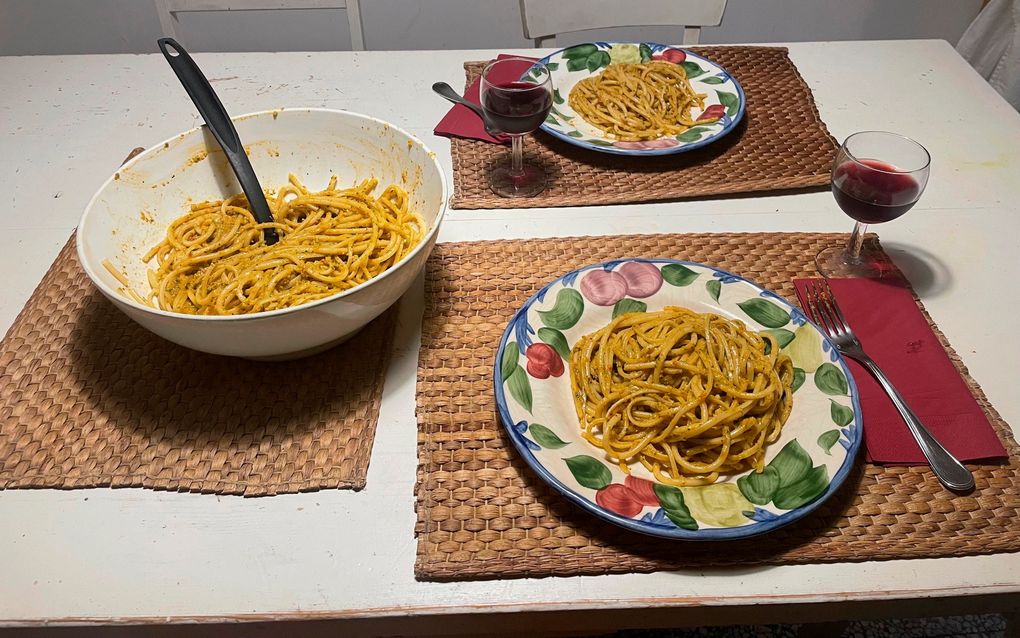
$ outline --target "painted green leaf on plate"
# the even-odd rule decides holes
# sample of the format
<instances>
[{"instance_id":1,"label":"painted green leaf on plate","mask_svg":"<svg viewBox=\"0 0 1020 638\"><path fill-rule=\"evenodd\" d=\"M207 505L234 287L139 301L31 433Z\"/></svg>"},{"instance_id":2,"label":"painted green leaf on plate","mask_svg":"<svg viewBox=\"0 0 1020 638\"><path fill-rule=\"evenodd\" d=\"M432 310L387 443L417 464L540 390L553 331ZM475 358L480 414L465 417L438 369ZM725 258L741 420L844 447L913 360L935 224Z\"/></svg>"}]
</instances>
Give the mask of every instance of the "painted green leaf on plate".
<instances>
[{"instance_id":1,"label":"painted green leaf on plate","mask_svg":"<svg viewBox=\"0 0 1020 638\"><path fill-rule=\"evenodd\" d=\"M800 368L795 367L793 371L793 376L792 391L795 392L801 387L806 379L806 374L804 370Z\"/></svg>"},{"instance_id":2,"label":"painted green leaf on plate","mask_svg":"<svg viewBox=\"0 0 1020 638\"><path fill-rule=\"evenodd\" d=\"M761 332L771 334L777 341L780 350L794 340L794 333L788 330L779 328L781 329L770 329L764 330ZM771 352L771 342L766 341L765 353L768 354Z\"/></svg>"},{"instance_id":3,"label":"painted green leaf on plate","mask_svg":"<svg viewBox=\"0 0 1020 638\"><path fill-rule=\"evenodd\" d=\"M612 147L613 143L602 140L594 139L590 139L585 141L588 143L596 146L607 147Z\"/></svg>"},{"instance_id":4,"label":"painted green leaf on plate","mask_svg":"<svg viewBox=\"0 0 1020 638\"><path fill-rule=\"evenodd\" d=\"M546 326L560 330L567 330L575 325L583 313L584 303L581 293L571 288L562 288L557 294L553 308L546 311L537 311L541 319Z\"/></svg>"},{"instance_id":5,"label":"painted green leaf on plate","mask_svg":"<svg viewBox=\"0 0 1020 638\"><path fill-rule=\"evenodd\" d=\"M566 339L560 331L553 328L546 327L538 328L537 335L539 339L553 347L562 358L569 359L570 348Z\"/></svg>"},{"instance_id":6,"label":"painted green leaf on plate","mask_svg":"<svg viewBox=\"0 0 1020 638\"><path fill-rule=\"evenodd\" d=\"M550 71L555 71L559 68L559 63L553 62L549 62L545 65L549 70Z\"/></svg>"},{"instance_id":7,"label":"painted green leaf on plate","mask_svg":"<svg viewBox=\"0 0 1020 638\"><path fill-rule=\"evenodd\" d=\"M748 501L758 505L764 505L770 502L779 486L779 476L777 470L769 465L761 473L753 472L737 479L737 485L740 491Z\"/></svg>"},{"instance_id":8,"label":"painted green leaf on plate","mask_svg":"<svg viewBox=\"0 0 1020 638\"><path fill-rule=\"evenodd\" d=\"M719 100L727 109L727 114L731 117L735 117L739 108L739 99L736 94L722 91L717 91L716 93Z\"/></svg>"},{"instance_id":9,"label":"painted green leaf on plate","mask_svg":"<svg viewBox=\"0 0 1020 638\"><path fill-rule=\"evenodd\" d=\"M680 134L676 139L682 142L693 142L699 140L703 134L709 131L709 127L693 127Z\"/></svg>"},{"instance_id":10,"label":"painted green leaf on plate","mask_svg":"<svg viewBox=\"0 0 1020 638\"><path fill-rule=\"evenodd\" d=\"M745 313L761 325L770 328L780 328L786 325L790 320L790 316L788 312L777 305L763 298L753 298L737 304Z\"/></svg>"},{"instance_id":11,"label":"painted green leaf on plate","mask_svg":"<svg viewBox=\"0 0 1020 638\"><path fill-rule=\"evenodd\" d=\"M814 380L815 384L820 390L826 394L834 396L843 396L847 395L849 390L847 381L843 373L838 367L831 363L823 363L816 371L814 375Z\"/></svg>"},{"instance_id":12,"label":"painted green leaf on plate","mask_svg":"<svg viewBox=\"0 0 1020 638\"><path fill-rule=\"evenodd\" d=\"M646 43L641 43L639 49L642 64L650 61L652 56L652 52L650 47Z\"/></svg>"},{"instance_id":13,"label":"painted green leaf on plate","mask_svg":"<svg viewBox=\"0 0 1020 638\"><path fill-rule=\"evenodd\" d=\"M685 503L682 492L676 487L655 483L652 487L655 494L659 500L664 512L669 519L680 528L692 530L698 529L698 525Z\"/></svg>"},{"instance_id":14,"label":"painted green leaf on plate","mask_svg":"<svg viewBox=\"0 0 1020 638\"><path fill-rule=\"evenodd\" d=\"M849 425L853 420L854 416L854 412L852 408L840 404L830 398L830 412L833 422L842 427Z\"/></svg>"},{"instance_id":15,"label":"painted green leaf on plate","mask_svg":"<svg viewBox=\"0 0 1020 638\"><path fill-rule=\"evenodd\" d=\"M623 298L614 305L612 316L615 319L618 315L630 312L645 312L647 309L647 304L644 302L627 298Z\"/></svg>"},{"instance_id":16,"label":"painted green leaf on plate","mask_svg":"<svg viewBox=\"0 0 1020 638\"><path fill-rule=\"evenodd\" d=\"M587 66L587 57L582 57L578 58L567 58L567 67L568 71L573 72L579 71L585 69Z\"/></svg>"},{"instance_id":17,"label":"painted green leaf on plate","mask_svg":"<svg viewBox=\"0 0 1020 638\"><path fill-rule=\"evenodd\" d=\"M712 279L707 281L705 285L706 289L715 301L718 303L722 285L720 280L716 279Z\"/></svg>"},{"instance_id":18,"label":"painted green leaf on plate","mask_svg":"<svg viewBox=\"0 0 1020 638\"><path fill-rule=\"evenodd\" d=\"M713 85L724 84L725 80L719 77L715 76L710 77L701 79L701 82L706 84Z\"/></svg>"},{"instance_id":19,"label":"painted green leaf on plate","mask_svg":"<svg viewBox=\"0 0 1020 638\"><path fill-rule=\"evenodd\" d=\"M691 61L685 61L681 63L687 75L688 79L695 78L707 72L695 62Z\"/></svg>"},{"instance_id":20,"label":"painted green leaf on plate","mask_svg":"<svg viewBox=\"0 0 1020 638\"><path fill-rule=\"evenodd\" d=\"M610 483L612 479L611 471L599 460L589 455L580 455L563 459L577 482L583 486L595 490L600 490Z\"/></svg>"},{"instance_id":21,"label":"painted green leaf on plate","mask_svg":"<svg viewBox=\"0 0 1020 638\"><path fill-rule=\"evenodd\" d=\"M561 95L559 89L554 89L554 100L555 104L563 104L565 101L563 97Z\"/></svg>"},{"instance_id":22,"label":"painted green leaf on plate","mask_svg":"<svg viewBox=\"0 0 1020 638\"><path fill-rule=\"evenodd\" d=\"M781 509L791 510L807 504L815 500L823 494L829 483L826 467L821 465L808 470L798 481L788 485L781 485L773 499L775 506Z\"/></svg>"},{"instance_id":23,"label":"painted green leaf on plate","mask_svg":"<svg viewBox=\"0 0 1020 638\"><path fill-rule=\"evenodd\" d=\"M591 73L610 64L611 60L609 53L604 51L600 51L593 54L588 57L586 67Z\"/></svg>"},{"instance_id":24,"label":"painted green leaf on plate","mask_svg":"<svg viewBox=\"0 0 1020 638\"><path fill-rule=\"evenodd\" d=\"M574 130L566 131L566 135L570 137L577 138L581 138L584 136L582 132Z\"/></svg>"},{"instance_id":25,"label":"painted green leaf on plate","mask_svg":"<svg viewBox=\"0 0 1020 638\"><path fill-rule=\"evenodd\" d=\"M681 287L691 284L700 274L681 264L667 264L661 270L661 275L666 282L674 286Z\"/></svg>"},{"instance_id":26,"label":"painted green leaf on plate","mask_svg":"<svg viewBox=\"0 0 1020 638\"><path fill-rule=\"evenodd\" d=\"M827 455L831 455L831 448L838 442L840 435L840 430L835 429L824 432L820 435L817 440L818 445L824 450Z\"/></svg>"},{"instance_id":27,"label":"painted green leaf on plate","mask_svg":"<svg viewBox=\"0 0 1020 638\"><path fill-rule=\"evenodd\" d=\"M581 44L565 49L563 52L563 56L568 59L577 59L575 58L585 59L592 54L598 51L598 48L592 44Z\"/></svg>"},{"instance_id":28,"label":"painted green leaf on plate","mask_svg":"<svg viewBox=\"0 0 1020 638\"><path fill-rule=\"evenodd\" d=\"M519 364L509 376L506 381L511 396L530 413L532 412L533 398L528 375Z\"/></svg>"},{"instance_id":29,"label":"painted green leaf on plate","mask_svg":"<svg viewBox=\"0 0 1020 638\"><path fill-rule=\"evenodd\" d=\"M517 366L519 358L519 345L515 342L509 342L503 351L500 365L501 377L505 382L515 370Z\"/></svg>"},{"instance_id":30,"label":"painted green leaf on plate","mask_svg":"<svg viewBox=\"0 0 1020 638\"><path fill-rule=\"evenodd\" d=\"M570 444L561 440L552 430L545 426L537 423L531 423L528 430L538 444L544 448L551 449L558 449Z\"/></svg>"},{"instance_id":31,"label":"painted green leaf on plate","mask_svg":"<svg viewBox=\"0 0 1020 638\"><path fill-rule=\"evenodd\" d=\"M811 458L795 438L785 445L776 457L767 465L774 468L778 473L780 489L797 482L811 470L812 464Z\"/></svg>"}]
</instances>

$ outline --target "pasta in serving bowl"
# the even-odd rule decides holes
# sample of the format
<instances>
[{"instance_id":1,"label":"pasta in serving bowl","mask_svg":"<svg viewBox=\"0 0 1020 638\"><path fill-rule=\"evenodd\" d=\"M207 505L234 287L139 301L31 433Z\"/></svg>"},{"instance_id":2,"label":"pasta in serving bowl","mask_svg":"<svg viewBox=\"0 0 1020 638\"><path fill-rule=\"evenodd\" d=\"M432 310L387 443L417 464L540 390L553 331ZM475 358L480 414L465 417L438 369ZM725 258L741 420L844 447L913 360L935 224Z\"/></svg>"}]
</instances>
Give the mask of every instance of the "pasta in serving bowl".
<instances>
[{"instance_id":1,"label":"pasta in serving bowl","mask_svg":"<svg viewBox=\"0 0 1020 638\"><path fill-rule=\"evenodd\" d=\"M572 46L540 60L550 69L554 88L554 104L542 128L546 132L574 145L602 152L626 155L663 155L693 150L717 140L733 130L743 117L745 106L744 93L738 81L716 63L690 51L653 43L614 43L597 42Z\"/></svg>"},{"instance_id":2,"label":"pasta in serving bowl","mask_svg":"<svg viewBox=\"0 0 1020 638\"><path fill-rule=\"evenodd\" d=\"M140 325L171 341L204 352L259 359L282 359L308 355L347 339L397 300L419 275L435 241L446 208L447 186L435 156L421 141L391 124L368 116L335 110L290 108L239 116L233 120L267 195L281 241L267 247L221 150L204 128L193 129L152 147L120 168L96 193L79 222L76 250L84 270L103 294Z\"/></svg>"},{"instance_id":3,"label":"pasta in serving bowl","mask_svg":"<svg viewBox=\"0 0 1020 638\"><path fill-rule=\"evenodd\" d=\"M525 303L509 323L497 351L494 376L498 413L519 453L536 472L569 499L598 516L637 531L671 538L728 539L761 534L804 516L835 491L848 474L861 444L858 395L845 362L804 314L778 296L730 273L699 264L662 259L627 259L588 266L557 278Z\"/></svg>"}]
</instances>

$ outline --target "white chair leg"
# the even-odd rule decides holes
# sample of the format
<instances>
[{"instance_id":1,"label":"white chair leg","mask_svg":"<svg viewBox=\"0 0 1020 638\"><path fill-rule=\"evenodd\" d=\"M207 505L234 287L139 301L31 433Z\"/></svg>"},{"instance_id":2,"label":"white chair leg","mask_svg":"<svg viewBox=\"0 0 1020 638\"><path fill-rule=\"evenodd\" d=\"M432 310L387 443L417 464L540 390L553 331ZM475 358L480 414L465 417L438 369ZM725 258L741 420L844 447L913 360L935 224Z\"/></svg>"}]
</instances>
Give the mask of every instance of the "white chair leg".
<instances>
[{"instance_id":1,"label":"white chair leg","mask_svg":"<svg viewBox=\"0 0 1020 638\"><path fill-rule=\"evenodd\" d=\"M165 0L154 0L155 5L164 37L177 39L175 26L176 18L171 12Z\"/></svg>"},{"instance_id":2,"label":"white chair leg","mask_svg":"<svg viewBox=\"0 0 1020 638\"><path fill-rule=\"evenodd\" d=\"M359 0L347 0L346 5L346 9L350 32L351 34L352 50L357 51L365 51L363 24L360 9Z\"/></svg>"}]
</instances>

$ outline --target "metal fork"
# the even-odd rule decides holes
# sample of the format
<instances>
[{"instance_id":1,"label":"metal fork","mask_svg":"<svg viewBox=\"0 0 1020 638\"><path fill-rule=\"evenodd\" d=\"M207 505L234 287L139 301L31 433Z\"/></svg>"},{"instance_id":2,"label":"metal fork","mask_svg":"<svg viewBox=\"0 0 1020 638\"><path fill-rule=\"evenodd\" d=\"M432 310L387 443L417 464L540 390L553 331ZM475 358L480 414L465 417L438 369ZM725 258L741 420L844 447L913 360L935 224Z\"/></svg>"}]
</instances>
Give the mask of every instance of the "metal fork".
<instances>
[{"instance_id":1,"label":"metal fork","mask_svg":"<svg viewBox=\"0 0 1020 638\"><path fill-rule=\"evenodd\" d=\"M827 282L810 282L805 288L808 310L814 321L823 328L839 352L860 362L877 380L887 393L899 411L912 435L927 459L933 471L943 485L952 490L965 491L972 489L975 485L973 475L963 464L944 448L922 423L877 364L865 353L859 341L844 317Z\"/></svg>"}]
</instances>

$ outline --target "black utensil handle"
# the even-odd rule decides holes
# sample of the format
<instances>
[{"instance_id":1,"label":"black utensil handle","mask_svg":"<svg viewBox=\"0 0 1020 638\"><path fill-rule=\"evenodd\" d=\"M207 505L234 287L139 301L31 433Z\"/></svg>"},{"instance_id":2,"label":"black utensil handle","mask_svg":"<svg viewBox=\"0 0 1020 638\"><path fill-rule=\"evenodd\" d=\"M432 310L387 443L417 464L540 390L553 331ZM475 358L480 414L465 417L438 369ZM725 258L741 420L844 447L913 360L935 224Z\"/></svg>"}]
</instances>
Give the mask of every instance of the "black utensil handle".
<instances>
[{"instance_id":1,"label":"black utensil handle","mask_svg":"<svg viewBox=\"0 0 1020 638\"><path fill-rule=\"evenodd\" d=\"M254 216L259 223L272 223L274 220L263 192L233 124L217 95L200 69L183 47L172 38L160 38L158 46L200 113L209 129L222 148L235 173L251 207ZM264 235L267 244L277 243L278 237L275 229L266 229Z\"/></svg>"}]
</instances>

